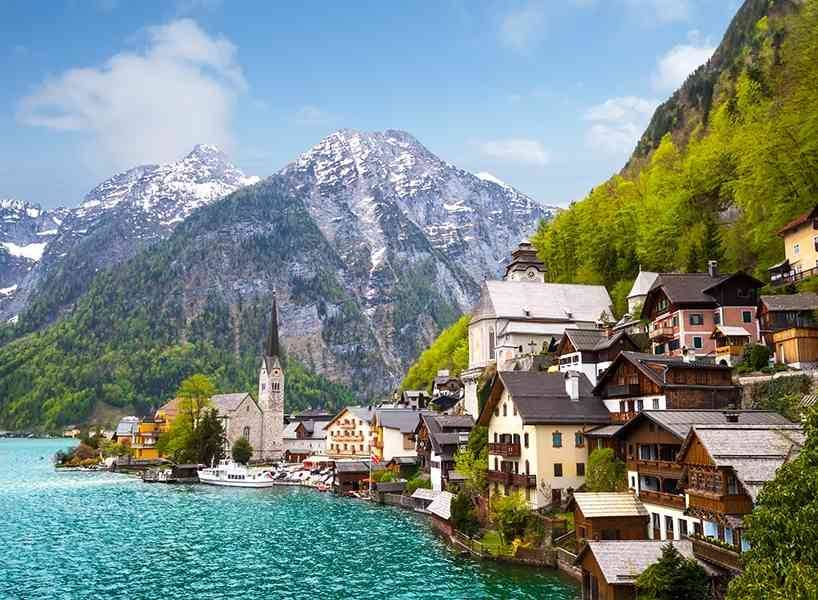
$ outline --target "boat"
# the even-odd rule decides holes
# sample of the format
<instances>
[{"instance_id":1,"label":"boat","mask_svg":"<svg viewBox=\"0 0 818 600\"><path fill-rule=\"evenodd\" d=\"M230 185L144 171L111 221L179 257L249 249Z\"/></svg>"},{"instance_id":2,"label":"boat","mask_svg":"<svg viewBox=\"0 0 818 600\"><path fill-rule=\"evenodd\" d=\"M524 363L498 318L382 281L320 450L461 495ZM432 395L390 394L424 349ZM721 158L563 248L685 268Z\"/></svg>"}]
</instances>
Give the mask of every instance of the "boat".
<instances>
[{"instance_id":1,"label":"boat","mask_svg":"<svg viewBox=\"0 0 818 600\"><path fill-rule=\"evenodd\" d=\"M218 465L201 469L197 472L200 483L230 487L257 488L271 487L277 484L272 471L266 470L250 469L246 466L232 461L222 460Z\"/></svg>"}]
</instances>

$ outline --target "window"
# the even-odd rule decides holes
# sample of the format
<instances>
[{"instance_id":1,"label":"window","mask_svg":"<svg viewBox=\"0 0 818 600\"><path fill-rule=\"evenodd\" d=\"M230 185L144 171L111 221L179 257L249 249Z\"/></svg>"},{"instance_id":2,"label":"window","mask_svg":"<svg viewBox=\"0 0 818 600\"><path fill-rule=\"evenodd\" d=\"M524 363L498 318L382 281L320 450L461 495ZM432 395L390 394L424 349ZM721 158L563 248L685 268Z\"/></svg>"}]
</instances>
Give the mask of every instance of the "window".
<instances>
[{"instance_id":1,"label":"window","mask_svg":"<svg viewBox=\"0 0 818 600\"><path fill-rule=\"evenodd\" d=\"M636 412L640 412L644 410L644 400L642 399L638 399L636 405Z\"/></svg>"},{"instance_id":2,"label":"window","mask_svg":"<svg viewBox=\"0 0 818 600\"><path fill-rule=\"evenodd\" d=\"M489 359L493 360L496 356L495 349L495 333L492 329L489 333Z\"/></svg>"},{"instance_id":3,"label":"window","mask_svg":"<svg viewBox=\"0 0 818 600\"><path fill-rule=\"evenodd\" d=\"M688 535L688 523L686 519L678 519L679 538L686 538Z\"/></svg>"},{"instance_id":4,"label":"window","mask_svg":"<svg viewBox=\"0 0 818 600\"><path fill-rule=\"evenodd\" d=\"M635 476L631 476L630 481L630 488L635 490L636 488L636 480Z\"/></svg>"},{"instance_id":5,"label":"window","mask_svg":"<svg viewBox=\"0 0 818 600\"><path fill-rule=\"evenodd\" d=\"M800 254L800 245L799 243L795 243L793 246L793 252L796 256Z\"/></svg>"},{"instance_id":6,"label":"window","mask_svg":"<svg viewBox=\"0 0 818 600\"><path fill-rule=\"evenodd\" d=\"M750 311L742 311L742 321L745 323L751 323L752 321L752 312Z\"/></svg>"},{"instance_id":7,"label":"window","mask_svg":"<svg viewBox=\"0 0 818 600\"><path fill-rule=\"evenodd\" d=\"M679 349L680 345L680 343L679 339L674 339L669 342L668 341L667 349L668 347L668 352L672 352Z\"/></svg>"},{"instance_id":8,"label":"window","mask_svg":"<svg viewBox=\"0 0 818 600\"><path fill-rule=\"evenodd\" d=\"M498 443L498 433L496 432L495 431L493 435L494 441L494 443Z\"/></svg>"},{"instance_id":9,"label":"window","mask_svg":"<svg viewBox=\"0 0 818 600\"><path fill-rule=\"evenodd\" d=\"M584 477L585 475L585 464L583 463L577 463L576 466L576 473L578 477Z\"/></svg>"},{"instance_id":10,"label":"window","mask_svg":"<svg viewBox=\"0 0 818 600\"><path fill-rule=\"evenodd\" d=\"M504 417L507 416L507 405L505 402L503 405L503 415Z\"/></svg>"},{"instance_id":11,"label":"window","mask_svg":"<svg viewBox=\"0 0 818 600\"><path fill-rule=\"evenodd\" d=\"M674 528L674 521L673 517L665 515L666 539L675 539Z\"/></svg>"},{"instance_id":12,"label":"window","mask_svg":"<svg viewBox=\"0 0 818 600\"><path fill-rule=\"evenodd\" d=\"M718 311L714 311L713 316L713 320L715 325L719 325L721 322L720 314Z\"/></svg>"},{"instance_id":13,"label":"window","mask_svg":"<svg viewBox=\"0 0 818 600\"><path fill-rule=\"evenodd\" d=\"M245 426L243 429L243 433L242 434L244 438L249 440L250 436L250 428L249 426Z\"/></svg>"},{"instance_id":14,"label":"window","mask_svg":"<svg viewBox=\"0 0 818 600\"><path fill-rule=\"evenodd\" d=\"M562 447L562 436L561 432L557 431L552 434L552 445L554 448L558 448Z\"/></svg>"},{"instance_id":15,"label":"window","mask_svg":"<svg viewBox=\"0 0 818 600\"><path fill-rule=\"evenodd\" d=\"M703 341L702 337L698 336L694 336L693 339L693 345L694 349L701 349L703 346Z\"/></svg>"},{"instance_id":16,"label":"window","mask_svg":"<svg viewBox=\"0 0 818 600\"><path fill-rule=\"evenodd\" d=\"M813 238L813 242L814 248L817 252L818 250L818 236L816 236Z\"/></svg>"},{"instance_id":17,"label":"window","mask_svg":"<svg viewBox=\"0 0 818 600\"><path fill-rule=\"evenodd\" d=\"M582 433L580 432L576 432L575 435L575 446L578 448L584 447L584 437Z\"/></svg>"},{"instance_id":18,"label":"window","mask_svg":"<svg viewBox=\"0 0 818 600\"><path fill-rule=\"evenodd\" d=\"M494 414L497 417L499 417L499 407L495 407Z\"/></svg>"},{"instance_id":19,"label":"window","mask_svg":"<svg viewBox=\"0 0 818 600\"><path fill-rule=\"evenodd\" d=\"M689 316L689 321L690 325L702 325L703 323L703 315L700 313L691 313Z\"/></svg>"},{"instance_id":20,"label":"window","mask_svg":"<svg viewBox=\"0 0 818 600\"><path fill-rule=\"evenodd\" d=\"M360 444L359 447L359 451L362 452L363 452L364 449L363 444Z\"/></svg>"},{"instance_id":21,"label":"window","mask_svg":"<svg viewBox=\"0 0 818 600\"><path fill-rule=\"evenodd\" d=\"M672 319L672 327L678 327L679 323L679 320L678 315L674 315L674 316Z\"/></svg>"},{"instance_id":22,"label":"window","mask_svg":"<svg viewBox=\"0 0 818 600\"><path fill-rule=\"evenodd\" d=\"M498 459L496 456L494 459L494 469L495 471L499 470L498 463Z\"/></svg>"},{"instance_id":23,"label":"window","mask_svg":"<svg viewBox=\"0 0 818 600\"><path fill-rule=\"evenodd\" d=\"M516 404L512 404L513 414L515 417L517 414Z\"/></svg>"},{"instance_id":24,"label":"window","mask_svg":"<svg viewBox=\"0 0 818 600\"><path fill-rule=\"evenodd\" d=\"M654 349L654 354L659 355L661 355L665 353L665 345L663 344L657 344Z\"/></svg>"},{"instance_id":25,"label":"window","mask_svg":"<svg viewBox=\"0 0 818 600\"><path fill-rule=\"evenodd\" d=\"M563 475L562 464L560 463L555 463L554 466L554 476L557 477L562 477Z\"/></svg>"},{"instance_id":26,"label":"window","mask_svg":"<svg viewBox=\"0 0 818 600\"><path fill-rule=\"evenodd\" d=\"M659 400L658 398L654 398L652 401L652 407L654 410L658 410L660 408L659 404Z\"/></svg>"},{"instance_id":27,"label":"window","mask_svg":"<svg viewBox=\"0 0 818 600\"><path fill-rule=\"evenodd\" d=\"M523 439L524 441L524 447L527 448L529 447L529 433L524 433Z\"/></svg>"},{"instance_id":28,"label":"window","mask_svg":"<svg viewBox=\"0 0 818 600\"><path fill-rule=\"evenodd\" d=\"M530 474L530 467L529 462L527 459L525 462L525 474L528 475Z\"/></svg>"}]
</instances>

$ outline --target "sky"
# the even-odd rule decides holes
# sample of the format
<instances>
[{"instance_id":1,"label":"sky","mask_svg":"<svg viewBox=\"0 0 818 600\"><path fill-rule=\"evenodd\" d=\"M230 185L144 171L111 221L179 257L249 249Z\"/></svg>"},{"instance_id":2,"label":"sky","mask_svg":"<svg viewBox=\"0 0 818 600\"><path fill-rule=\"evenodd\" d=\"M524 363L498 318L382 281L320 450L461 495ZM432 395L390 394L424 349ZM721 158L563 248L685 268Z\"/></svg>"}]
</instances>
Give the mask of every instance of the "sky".
<instances>
[{"instance_id":1,"label":"sky","mask_svg":"<svg viewBox=\"0 0 818 600\"><path fill-rule=\"evenodd\" d=\"M498 1L458 0L379 2L286 2L206 0L41 0L12 0L0 5L0 194L49 207L78 205L91 188L116 173L138 165L179 160L198 143L217 144L248 175L270 176L337 128L408 131L442 159L473 172L489 172L545 204L566 206L623 167L656 106L714 51L739 4L738 0L548 0Z\"/></svg>"}]
</instances>

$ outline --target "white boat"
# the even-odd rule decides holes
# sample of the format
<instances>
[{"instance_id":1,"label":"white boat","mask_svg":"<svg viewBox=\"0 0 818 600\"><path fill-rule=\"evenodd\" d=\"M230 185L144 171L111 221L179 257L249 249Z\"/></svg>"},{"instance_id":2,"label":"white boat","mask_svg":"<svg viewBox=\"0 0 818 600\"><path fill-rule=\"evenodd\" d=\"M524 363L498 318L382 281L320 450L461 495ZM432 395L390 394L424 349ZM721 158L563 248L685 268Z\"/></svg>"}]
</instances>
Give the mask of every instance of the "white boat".
<instances>
[{"instance_id":1,"label":"white boat","mask_svg":"<svg viewBox=\"0 0 818 600\"><path fill-rule=\"evenodd\" d=\"M197 472L200 483L231 487L256 488L264 488L276 485L273 473L269 470L250 469L246 466L231 461L223 460L217 466L201 469Z\"/></svg>"}]
</instances>

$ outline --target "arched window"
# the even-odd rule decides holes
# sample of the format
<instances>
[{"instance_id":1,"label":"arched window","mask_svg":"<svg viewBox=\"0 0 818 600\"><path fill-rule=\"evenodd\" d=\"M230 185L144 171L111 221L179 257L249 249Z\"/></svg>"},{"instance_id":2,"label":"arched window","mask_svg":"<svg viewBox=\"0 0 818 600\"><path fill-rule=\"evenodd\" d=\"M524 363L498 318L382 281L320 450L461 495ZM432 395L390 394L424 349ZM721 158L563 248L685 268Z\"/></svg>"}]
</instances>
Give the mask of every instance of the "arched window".
<instances>
[{"instance_id":1,"label":"arched window","mask_svg":"<svg viewBox=\"0 0 818 600\"><path fill-rule=\"evenodd\" d=\"M554 448L558 448L562 447L562 436L561 432L557 431L555 431L552 435L552 445Z\"/></svg>"},{"instance_id":2,"label":"arched window","mask_svg":"<svg viewBox=\"0 0 818 600\"><path fill-rule=\"evenodd\" d=\"M524 443L524 447L527 448L529 447L529 433L525 432L523 437Z\"/></svg>"},{"instance_id":3,"label":"arched window","mask_svg":"<svg viewBox=\"0 0 818 600\"><path fill-rule=\"evenodd\" d=\"M517 433L513 434L513 443L515 444L519 444L520 442L520 438L519 434L515 434Z\"/></svg>"},{"instance_id":4,"label":"arched window","mask_svg":"<svg viewBox=\"0 0 818 600\"><path fill-rule=\"evenodd\" d=\"M503 405L503 415L504 417L507 416L507 405L505 402Z\"/></svg>"},{"instance_id":5,"label":"arched window","mask_svg":"<svg viewBox=\"0 0 818 600\"><path fill-rule=\"evenodd\" d=\"M495 471L498 470L498 459L496 456L494 459L494 469Z\"/></svg>"},{"instance_id":6,"label":"arched window","mask_svg":"<svg viewBox=\"0 0 818 600\"><path fill-rule=\"evenodd\" d=\"M525 474L528 475L530 474L530 467L529 462L527 459L525 462Z\"/></svg>"},{"instance_id":7,"label":"arched window","mask_svg":"<svg viewBox=\"0 0 818 600\"><path fill-rule=\"evenodd\" d=\"M493 435L494 437L494 443L498 443L498 433L496 432L495 431Z\"/></svg>"},{"instance_id":8,"label":"arched window","mask_svg":"<svg viewBox=\"0 0 818 600\"><path fill-rule=\"evenodd\" d=\"M250 428L249 426L245 426L243 429L243 437L249 440L250 434Z\"/></svg>"}]
</instances>

